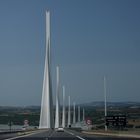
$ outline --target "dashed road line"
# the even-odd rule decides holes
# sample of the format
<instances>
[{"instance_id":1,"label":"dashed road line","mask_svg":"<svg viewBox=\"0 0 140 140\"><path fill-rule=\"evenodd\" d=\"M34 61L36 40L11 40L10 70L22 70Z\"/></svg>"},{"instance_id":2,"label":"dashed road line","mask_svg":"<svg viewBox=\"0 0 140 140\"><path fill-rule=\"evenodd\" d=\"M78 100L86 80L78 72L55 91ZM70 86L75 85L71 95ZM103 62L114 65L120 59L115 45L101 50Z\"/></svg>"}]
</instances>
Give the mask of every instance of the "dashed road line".
<instances>
[{"instance_id":1,"label":"dashed road line","mask_svg":"<svg viewBox=\"0 0 140 140\"><path fill-rule=\"evenodd\" d=\"M70 132L65 130L65 132L67 132L69 134L74 135L74 133Z\"/></svg>"},{"instance_id":2,"label":"dashed road line","mask_svg":"<svg viewBox=\"0 0 140 140\"><path fill-rule=\"evenodd\" d=\"M83 138L77 135L76 135L73 133L68 131L64 131L74 136L75 135L75 137L76 137L82 140L87 140Z\"/></svg>"},{"instance_id":3,"label":"dashed road line","mask_svg":"<svg viewBox=\"0 0 140 140\"><path fill-rule=\"evenodd\" d=\"M75 136L78 138L82 140L86 140L85 139L79 136Z\"/></svg>"},{"instance_id":4,"label":"dashed road line","mask_svg":"<svg viewBox=\"0 0 140 140\"><path fill-rule=\"evenodd\" d=\"M69 134L74 135L72 132L69 132Z\"/></svg>"},{"instance_id":5,"label":"dashed road line","mask_svg":"<svg viewBox=\"0 0 140 140\"><path fill-rule=\"evenodd\" d=\"M55 132L54 130L49 136L50 137L52 137Z\"/></svg>"}]
</instances>

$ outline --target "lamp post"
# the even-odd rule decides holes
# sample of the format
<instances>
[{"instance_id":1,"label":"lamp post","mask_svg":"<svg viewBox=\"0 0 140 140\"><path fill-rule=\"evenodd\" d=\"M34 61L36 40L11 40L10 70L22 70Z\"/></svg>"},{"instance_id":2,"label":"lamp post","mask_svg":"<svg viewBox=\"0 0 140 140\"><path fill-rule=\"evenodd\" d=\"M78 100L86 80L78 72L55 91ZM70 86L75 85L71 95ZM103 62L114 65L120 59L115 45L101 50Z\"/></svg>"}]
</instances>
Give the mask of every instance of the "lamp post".
<instances>
[{"instance_id":1,"label":"lamp post","mask_svg":"<svg viewBox=\"0 0 140 140\"><path fill-rule=\"evenodd\" d=\"M105 121L105 131L107 131L106 119L107 113L107 103L106 90L106 77L104 75L104 107Z\"/></svg>"}]
</instances>

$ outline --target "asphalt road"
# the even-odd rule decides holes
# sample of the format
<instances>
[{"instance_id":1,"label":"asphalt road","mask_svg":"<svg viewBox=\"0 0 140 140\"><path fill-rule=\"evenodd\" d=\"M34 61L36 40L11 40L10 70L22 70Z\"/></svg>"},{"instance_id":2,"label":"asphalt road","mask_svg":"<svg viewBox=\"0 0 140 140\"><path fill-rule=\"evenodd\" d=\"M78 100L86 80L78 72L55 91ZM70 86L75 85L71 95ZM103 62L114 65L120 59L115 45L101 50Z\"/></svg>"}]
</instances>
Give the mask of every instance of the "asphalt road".
<instances>
[{"instance_id":1,"label":"asphalt road","mask_svg":"<svg viewBox=\"0 0 140 140\"><path fill-rule=\"evenodd\" d=\"M8 139L3 138L3 140L139 140L135 138L128 138L116 137L112 137L102 136L92 135L82 134L82 133L70 130L65 130L65 132L59 132L51 130L47 131L48 130L40 130L42 131L38 131L31 133L33 134L21 135L23 136L18 136L11 138L6 138Z\"/></svg>"}]
</instances>

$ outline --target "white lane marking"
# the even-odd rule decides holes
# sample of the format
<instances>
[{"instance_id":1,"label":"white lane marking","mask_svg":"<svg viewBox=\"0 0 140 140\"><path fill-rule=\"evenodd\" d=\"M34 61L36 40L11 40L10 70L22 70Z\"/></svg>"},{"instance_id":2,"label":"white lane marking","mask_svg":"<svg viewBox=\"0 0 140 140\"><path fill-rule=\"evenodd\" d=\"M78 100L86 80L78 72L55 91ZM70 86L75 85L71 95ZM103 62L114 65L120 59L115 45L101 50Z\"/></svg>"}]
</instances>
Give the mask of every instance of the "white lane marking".
<instances>
[{"instance_id":1,"label":"white lane marking","mask_svg":"<svg viewBox=\"0 0 140 140\"><path fill-rule=\"evenodd\" d=\"M69 134L74 135L73 133L69 132Z\"/></svg>"},{"instance_id":2,"label":"white lane marking","mask_svg":"<svg viewBox=\"0 0 140 140\"><path fill-rule=\"evenodd\" d=\"M13 140L19 138L30 136L34 134L42 133L40 132L34 132L34 133L22 135L23 136L12 137L14 138L3 139L6 140Z\"/></svg>"},{"instance_id":3,"label":"white lane marking","mask_svg":"<svg viewBox=\"0 0 140 140\"><path fill-rule=\"evenodd\" d=\"M68 134L74 135L74 133L70 132L65 130L65 132L70 133Z\"/></svg>"},{"instance_id":4,"label":"white lane marking","mask_svg":"<svg viewBox=\"0 0 140 140\"><path fill-rule=\"evenodd\" d=\"M49 136L50 137L52 137L55 132L54 130Z\"/></svg>"},{"instance_id":5,"label":"white lane marking","mask_svg":"<svg viewBox=\"0 0 140 140\"><path fill-rule=\"evenodd\" d=\"M26 137L31 135L33 134L27 134L29 135L24 135L11 138L7 139L4 140L13 140L19 138Z\"/></svg>"},{"instance_id":6,"label":"white lane marking","mask_svg":"<svg viewBox=\"0 0 140 140\"><path fill-rule=\"evenodd\" d=\"M65 130L65 132L70 133L68 134L74 135L78 138L82 140L86 140L85 139L77 135L76 135L73 133Z\"/></svg>"},{"instance_id":7,"label":"white lane marking","mask_svg":"<svg viewBox=\"0 0 140 140\"><path fill-rule=\"evenodd\" d=\"M75 136L78 138L82 140L86 140L85 139L79 136Z\"/></svg>"}]
</instances>

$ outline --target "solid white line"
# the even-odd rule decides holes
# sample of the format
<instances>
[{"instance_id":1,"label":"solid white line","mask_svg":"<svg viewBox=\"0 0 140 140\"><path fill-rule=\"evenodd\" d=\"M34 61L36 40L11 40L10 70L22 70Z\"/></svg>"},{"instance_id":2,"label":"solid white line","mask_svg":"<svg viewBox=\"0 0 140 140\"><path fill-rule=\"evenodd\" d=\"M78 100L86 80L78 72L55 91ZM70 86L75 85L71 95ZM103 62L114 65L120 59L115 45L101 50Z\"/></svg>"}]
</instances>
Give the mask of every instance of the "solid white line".
<instances>
[{"instance_id":1,"label":"solid white line","mask_svg":"<svg viewBox=\"0 0 140 140\"><path fill-rule=\"evenodd\" d=\"M75 136L78 138L82 140L86 140L85 139L79 136Z\"/></svg>"},{"instance_id":2,"label":"solid white line","mask_svg":"<svg viewBox=\"0 0 140 140\"><path fill-rule=\"evenodd\" d=\"M24 135L11 138L5 139L6 140L13 140L19 138L26 137L31 135L33 134L27 134L29 135Z\"/></svg>"},{"instance_id":3,"label":"solid white line","mask_svg":"<svg viewBox=\"0 0 140 140\"><path fill-rule=\"evenodd\" d=\"M41 133L39 132L34 132L34 133L22 135L23 136L12 137L14 138L3 139L6 140L13 140L19 138L30 136L34 134Z\"/></svg>"}]
</instances>

